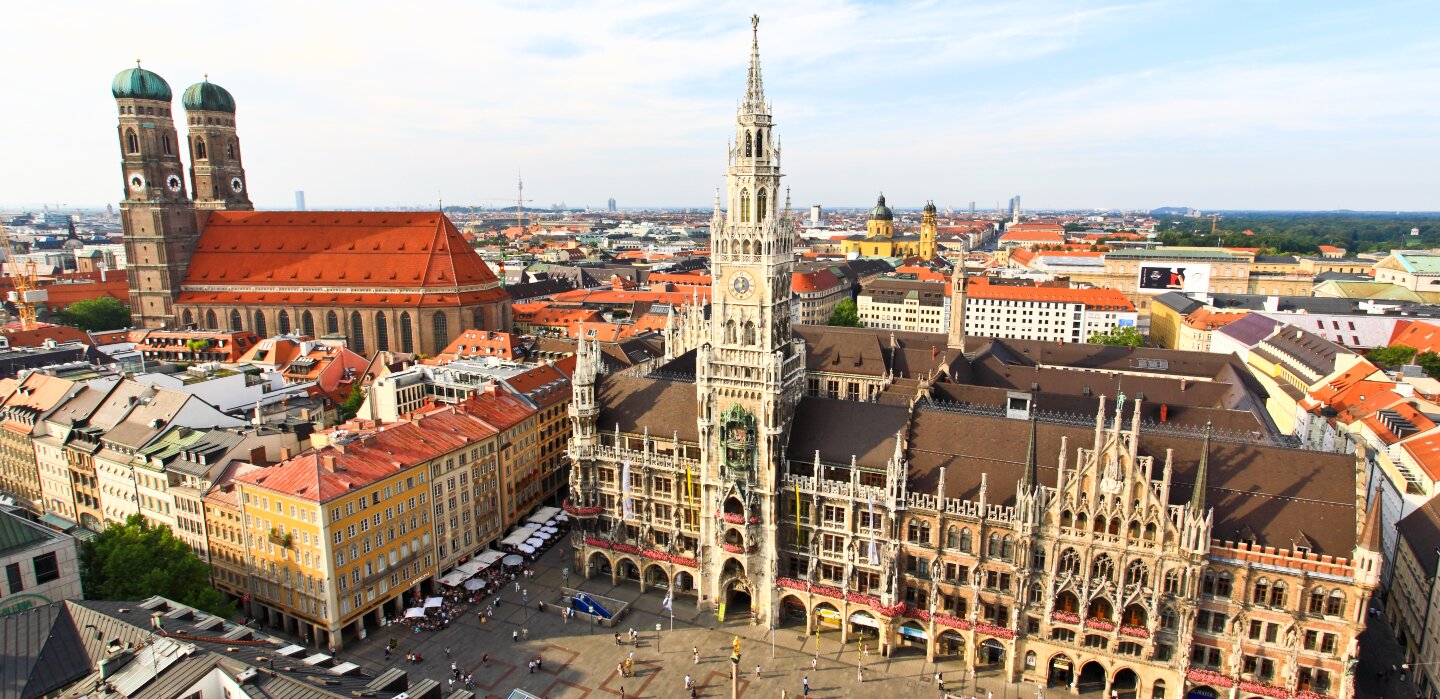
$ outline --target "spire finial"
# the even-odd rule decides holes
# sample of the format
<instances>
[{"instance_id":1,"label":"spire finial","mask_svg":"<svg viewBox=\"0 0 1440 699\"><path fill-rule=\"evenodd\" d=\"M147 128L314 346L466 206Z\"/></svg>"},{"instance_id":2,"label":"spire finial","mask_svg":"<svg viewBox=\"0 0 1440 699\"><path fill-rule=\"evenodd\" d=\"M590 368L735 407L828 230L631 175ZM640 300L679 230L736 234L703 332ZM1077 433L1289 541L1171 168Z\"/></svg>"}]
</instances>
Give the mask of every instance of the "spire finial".
<instances>
[{"instance_id":1,"label":"spire finial","mask_svg":"<svg viewBox=\"0 0 1440 699\"><path fill-rule=\"evenodd\" d=\"M1203 518L1206 505L1206 499L1208 460L1212 428L1212 423L1207 421L1205 428L1202 450L1197 468L1190 506L1191 513L1195 516Z\"/></svg>"},{"instance_id":2,"label":"spire finial","mask_svg":"<svg viewBox=\"0 0 1440 699\"><path fill-rule=\"evenodd\" d=\"M747 81L747 87L743 107L745 113L756 114L765 113L767 109L767 103L764 97L758 43L758 24L759 20L758 15L752 15L752 50Z\"/></svg>"},{"instance_id":3,"label":"spire finial","mask_svg":"<svg viewBox=\"0 0 1440 699\"><path fill-rule=\"evenodd\" d=\"M1029 438L1025 466L1022 476L1022 487L1028 490L1038 484L1037 461L1037 444L1038 412L1032 400L1029 418L1030 424Z\"/></svg>"},{"instance_id":4,"label":"spire finial","mask_svg":"<svg viewBox=\"0 0 1440 699\"><path fill-rule=\"evenodd\" d=\"M203 80L208 83L208 72L206 72L202 74Z\"/></svg>"}]
</instances>

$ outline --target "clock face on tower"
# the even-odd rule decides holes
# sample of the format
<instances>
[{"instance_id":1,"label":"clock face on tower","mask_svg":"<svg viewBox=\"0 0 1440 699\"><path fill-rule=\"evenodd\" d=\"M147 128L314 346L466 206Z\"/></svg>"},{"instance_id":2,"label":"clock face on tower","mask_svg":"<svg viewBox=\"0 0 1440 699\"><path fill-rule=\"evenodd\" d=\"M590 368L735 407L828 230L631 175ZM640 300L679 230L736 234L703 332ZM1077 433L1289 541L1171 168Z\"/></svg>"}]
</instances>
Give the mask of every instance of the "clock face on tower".
<instances>
[{"instance_id":1,"label":"clock face on tower","mask_svg":"<svg viewBox=\"0 0 1440 699\"><path fill-rule=\"evenodd\" d=\"M131 173L128 179L129 187L134 191L139 192L145 190L145 181L142 175L138 173Z\"/></svg>"},{"instance_id":2,"label":"clock face on tower","mask_svg":"<svg viewBox=\"0 0 1440 699\"><path fill-rule=\"evenodd\" d=\"M731 295L738 299L744 299L749 297L752 292L754 287L752 278L748 273L741 271L732 275L730 285Z\"/></svg>"},{"instance_id":3,"label":"clock face on tower","mask_svg":"<svg viewBox=\"0 0 1440 699\"><path fill-rule=\"evenodd\" d=\"M233 177L230 183L232 190L237 194L243 191L244 185L242 180L238 177Z\"/></svg>"},{"instance_id":4,"label":"clock face on tower","mask_svg":"<svg viewBox=\"0 0 1440 699\"><path fill-rule=\"evenodd\" d=\"M178 176L172 174L167 178L166 183L169 190L177 193L181 190L182 182Z\"/></svg>"}]
</instances>

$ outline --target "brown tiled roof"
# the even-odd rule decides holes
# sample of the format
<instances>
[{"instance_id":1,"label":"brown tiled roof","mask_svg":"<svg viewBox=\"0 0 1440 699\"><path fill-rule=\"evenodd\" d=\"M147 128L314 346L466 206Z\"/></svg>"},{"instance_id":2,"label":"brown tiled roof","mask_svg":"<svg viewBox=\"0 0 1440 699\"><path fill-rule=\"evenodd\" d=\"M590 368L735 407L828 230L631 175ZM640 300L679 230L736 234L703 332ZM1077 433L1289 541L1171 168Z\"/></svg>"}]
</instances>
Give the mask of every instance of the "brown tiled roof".
<instances>
[{"instance_id":1,"label":"brown tiled roof","mask_svg":"<svg viewBox=\"0 0 1440 699\"><path fill-rule=\"evenodd\" d=\"M888 369L903 377L919 376L941 367L940 359L945 358L952 364L957 362L958 353L946 351L946 335L940 334L810 325L798 325L793 327L794 334L806 342L807 366L810 371L875 376L884 375Z\"/></svg>"},{"instance_id":2,"label":"brown tiled roof","mask_svg":"<svg viewBox=\"0 0 1440 699\"><path fill-rule=\"evenodd\" d=\"M1293 542L1302 532L1312 540L1318 553L1349 557L1356 542L1356 511L1353 455L1313 452L1213 441L1208 459L1207 498L1215 512L1213 535L1215 539L1239 541L1246 527L1256 534L1259 545L1293 549ZM947 496L978 499L981 472L988 474L988 502L1013 505L1024 462L1029 426L1027 421L921 409L917 412L909 451L911 491L933 493L938 483L938 469L945 466ZM1157 480L1167 451L1173 449L1174 461L1170 502L1179 505L1189 501L1203 442L1197 438L1142 433L1138 453L1155 457ZM1042 423L1038 425L1037 448L1040 482L1054 487L1061 437L1069 437L1069 467L1075 467L1074 449L1093 443L1093 428ZM864 422L849 425L849 429L864 431Z\"/></svg>"},{"instance_id":3,"label":"brown tiled roof","mask_svg":"<svg viewBox=\"0 0 1440 699\"><path fill-rule=\"evenodd\" d=\"M602 432L615 430L618 425L619 431L639 434L648 427L651 434L659 436L677 433L682 440L698 442L696 385L692 383L653 378L612 375L603 378L597 389L597 399L601 409L597 427Z\"/></svg>"},{"instance_id":4,"label":"brown tiled roof","mask_svg":"<svg viewBox=\"0 0 1440 699\"><path fill-rule=\"evenodd\" d=\"M1422 506L1400 520L1397 526L1398 534L1407 542L1426 578L1433 577L1437 571L1437 565L1440 561L1440 535L1440 497L1433 497Z\"/></svg>"}]
</instances>

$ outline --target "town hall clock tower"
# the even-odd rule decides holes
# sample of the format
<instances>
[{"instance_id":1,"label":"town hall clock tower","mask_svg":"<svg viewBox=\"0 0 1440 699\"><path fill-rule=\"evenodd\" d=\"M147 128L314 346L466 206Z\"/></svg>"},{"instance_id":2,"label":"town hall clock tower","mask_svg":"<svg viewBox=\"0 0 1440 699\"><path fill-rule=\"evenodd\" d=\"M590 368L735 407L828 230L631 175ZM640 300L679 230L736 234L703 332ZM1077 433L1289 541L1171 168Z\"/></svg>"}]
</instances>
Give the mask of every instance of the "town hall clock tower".
<instances>
[{"instance_id":1,"label":"town hall clock tower","mask_svg":"<svg viewBox=\"0 0 1440 699\"><path fill-rule=\"evenodd\" d=\"M779 206L781 190L780 153L762 83L758 44L758 17L752 17L752 49L745 96L738 109L735 140L729 151L725 213L717 198L711 241L713 284L709 335L697 351L697 392L702 460L703 495L713 516L701 521L701 592L721 604L748 595L751 609L768 618L776 568L776 497L790 424L802 392L804 377L804 349L791 333L791 285L795 232L787 211ZM742 528L721 526L720 522L741 520Z\"/></svg>"}]
</instances>

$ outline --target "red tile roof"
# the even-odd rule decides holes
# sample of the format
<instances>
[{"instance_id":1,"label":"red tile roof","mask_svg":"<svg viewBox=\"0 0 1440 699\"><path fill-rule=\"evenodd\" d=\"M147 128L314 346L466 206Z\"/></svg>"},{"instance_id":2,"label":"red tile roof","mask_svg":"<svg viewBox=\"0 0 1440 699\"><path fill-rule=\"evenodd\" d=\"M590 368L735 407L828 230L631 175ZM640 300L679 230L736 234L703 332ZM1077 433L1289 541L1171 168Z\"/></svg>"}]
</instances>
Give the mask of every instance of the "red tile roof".
<instances>
[{"instance_id":1,"label":"red tile roof","mask_svg":"<svg viewBox=\"0 0 1440 699\"><path fill-rule=\"evenodd\" d=\"M189 266L179 302L183 304L221 303L315 305L450 306L502 300L507 296L494 274L448 219L440 213L358 212L264 212L218 211L210 213Z\"/></svg>"},{"instance_id":2,"label":"red tile roof","mask_svg":"<svg viewBox=\"0 0 1440 699\"><path fill-rule=\"evenodd\" d=\"M1399 321L1389 345L1403 345L1415 348L1420 352L1440 352L1440 326L1424 321Z\"/></svg>"},{"instance_id":3,"label":"red tile roof","mask_svg":"<svg viewBox=\"0 0 1440 699\"><path fill-rule=\"evenodd\" d=\"M519 336L512 333L470 329L464 331L435 357L436 363L469 357L490 356L506 359L514 359L520 346Z\"/></svg>"},{"instance_id":4,"label":"red tile roof","mask_svg":"<svg viewBox=\"0 0 1440 699\"><path fill-rule=\"evenodd\" d=\"M12 323L5 326L0 331L8 340L11 347L38 347L48 340L53 340L58 343L79 342L89 345L93 345L92 338L86 333L74 327L39 323L36 328L28 330L22 329L19 323Z\"/></svg>"},{"instance_id":5,"label":"red tile roof","mask_svg":"<svg viewBox=\"0 0 1440 699\"><path fill-rule=\"evenodd\" d=\"M792 277L792 293L809 293L834 289L842 283L828 268L821 268L807 272L793 272Z\"/></svg>"},{"instance_id":6,"label":"red tile roof","mask_svg":"<svg viewBox=\"0 0 1440 699\"><path fill-rule=\"evenodd\" d=\"M1428 434L1413 439L1402 444L1403 448L1426 473L1430 480L1435 481L1440 480L1440 435Z\"/></svg>"},{"instance_id":7,"label":"red tile roof","mask_svg":"<svg viewBox=\"0 0 1440 699\"><path fill-rule=\"evenodd\" d=\"M1046 302L1081 303L1091 310L1111 310L1125 312L1135 312L1135 307L1120 291L1112 289L1080 289L1031 286L1016 286L972 283L967 288L967 295L973 299L989 299Z\"/></svg>"}]
</instances>

